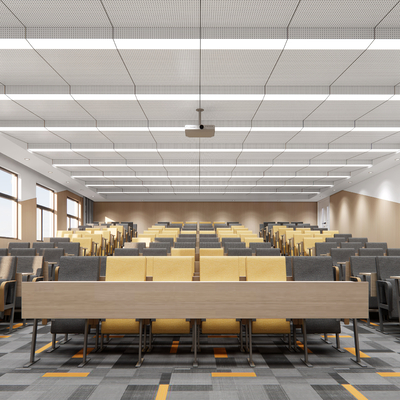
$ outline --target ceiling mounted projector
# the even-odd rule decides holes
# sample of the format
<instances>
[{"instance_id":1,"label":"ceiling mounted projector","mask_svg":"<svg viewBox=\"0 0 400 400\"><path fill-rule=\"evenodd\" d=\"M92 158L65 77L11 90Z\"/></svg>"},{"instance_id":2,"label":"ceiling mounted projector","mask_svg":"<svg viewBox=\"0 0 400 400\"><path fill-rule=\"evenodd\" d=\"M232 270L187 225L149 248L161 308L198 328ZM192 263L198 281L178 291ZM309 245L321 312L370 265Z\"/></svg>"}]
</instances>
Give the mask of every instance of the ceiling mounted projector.
<instances>
[{"instance_id":1,"label":"ceiling mounted projector","mask_svg":"<svg viewBox=\"0 0 400 400\"><path fill-rule=\"evenodd\" d=\"M215 126L213 125L202 125L201 122L201 112L205 110L201 108L196 109L196 111L199 112L199 124L197 125L185 125L185 134L187 137L196 138L209 138L214 136L215 134Z\"/></svg>"}]
</instances>

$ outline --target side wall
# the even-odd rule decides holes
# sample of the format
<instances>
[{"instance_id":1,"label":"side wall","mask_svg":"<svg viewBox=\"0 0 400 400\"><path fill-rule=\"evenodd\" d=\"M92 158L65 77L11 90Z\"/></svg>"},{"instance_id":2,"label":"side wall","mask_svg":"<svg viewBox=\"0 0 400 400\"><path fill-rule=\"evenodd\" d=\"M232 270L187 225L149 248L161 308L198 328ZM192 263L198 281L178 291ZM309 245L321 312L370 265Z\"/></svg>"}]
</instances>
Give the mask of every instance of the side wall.
<instances>
[{"instance_id":1,"label":"side wall","mask_svg":"<svg viewBox=\"0 0 400 400\"><path fill-rule=\"evenodd\" d=\"M387 242L389 247L396 248L400 248L400 227L399 223L400 209L400 204L395 202L346 191L342 191L338 193L330 196L330 228L345 233L351 233L355 237L368 237L368 241Z\"/></svg>"},{"instance_id":2,"label":"side wall","mask_svg":"<svg viewBox=\"0 0 400 400\"><path fill-rule=\"evenodd\" d=\"M276 202L182 202L167 202L163 203L145 202L94 202L94 221L103 221L107 218L113 221L132 221L138 224L138 232L140 233L158 221L238 221L256 233L259 229L259 224L265 221L302 221L317 224L317 203L305 202L294 203Z\"/></svg>"}]
</instances>

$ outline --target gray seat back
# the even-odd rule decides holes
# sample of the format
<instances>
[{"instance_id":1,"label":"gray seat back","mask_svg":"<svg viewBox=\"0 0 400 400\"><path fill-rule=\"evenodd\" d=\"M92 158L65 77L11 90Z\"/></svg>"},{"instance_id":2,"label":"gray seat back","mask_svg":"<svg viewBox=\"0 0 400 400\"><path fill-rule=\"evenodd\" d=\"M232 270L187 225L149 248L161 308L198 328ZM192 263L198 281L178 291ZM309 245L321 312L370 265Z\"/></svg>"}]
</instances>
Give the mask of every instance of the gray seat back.
<instances>
[{"instance_id":1,"label":"gray seat back","mask_svg":"<svg viewBox=\"0 0 400 400\"><path fill-rule=\"evenodd\" d=\"M100 276L106 276L106 272L107 258L106 256L101 256L100 259Z\"/></svg>"},{"instance_id":2,"label":"gray seat back","mask_svg":"<svg viewBox=\"0 0 400 400\"><path fill-rule=\"evenodd\" d=\"M306 257L293 257L293 280L298 281L334 281L333 277L332 258L328 256L324 256Z\"/></svg>"},{"instance_id":3,"label":"gray seat back","mask_svg":"<svg viewBox=\"0 0 400 400\"><path fill-rule=\"evenodd\" d=\"M34 274L30 278L32 281L32 277L39 276L41 276L42 272L43 264L44 261L43 256L17 256L17 272L20 273L28 273L32 272Z\"/></svg>"},{"instance_id":4,"label":"gray seat back","mask_svg":"<svg viewBox=\"0 0 400 400\"><path fill-rule=\"evenodd\" d=\"M237 237L238 238L234 237L236 238L221 238L221 242L224 247L225 245L225 243L230 242L241 242L241 238Z\"/></svg>"},{"instance_id":5,"label":"gray seat back","mask_svg":"<svg viewBox=\"0 0 400 400\"><path fill-rule=\"evenodd\" d=\"M118 248L114 250L114 256L139 256L139 249L137 248Z\"/></svg>"},{"instance_id":6,"label":"gray seat back","mask_svg":"<svg viewBox=\"0 0 400 400\"><path fill-rule=\"evenodd\" d=\"M54 245L59 248L58 243L63 242L70 242L70 238L68 237L52 237L50 238L49 238L51 243L52 242L56 244Z\"/></svg>"},{"instance_id":7,"label":"gray seat back","mask_svg":"<svg viewBox=\"0 0 400 400\"><path fill-rule=\"evenodd\" d=\"M143 249L146 248L146 243L144 242L128 242L124 244L124 248L126 249L130 249L133 248L138 249L139 253L143 253Z\"/></svg>"},{"instance_id":8,"label":"gray seat back","mask_svg":"<svg viewBox=\"0 0 400 400\"><path fill-rule=\"evenodd\" d=\"M345 242L346 241L345 238L341 237L336 237L332 238L325 238L325 242L333 242L337 244L337 246L339 246L341 242Z\"/></svg>"},{"instance_id":9,"label":"gray seat back","mask_svg":"<svg viewBox=\"0 0 400 400\"><path fill-rule=\"evenodd\" d=\"M286 265L286 275L287 277L291 277L292 275L292 268L293 256L287 256L285 257Z\"/></svg>"},{"instance_id":10,"label":"gray seat back","mask_svg":"<svg viewBox=\"0 0 400 400\"><path fill-rule=\"evenodd\" d=\"M376 269L376 258L371 256L351 256L350 259L351 276L359 276L360 273L370 273L377 272Z\"/></svg>"},{"instance_id":11,"label":"gray seat back","mask_svg":"<svg viewBox=\"0 0 400 400\"><path fill-rule=\"evenodd\" d=\"M167 249L167 253L171 253L171 244L167 242L151 242L150 244L150 248L165 248Z\"/></svg>"},{"instance_id":12,"label":"gray seat back","mask_svg":"<svg viewBox=\"0 0 400 400\"><path fill-rule=\"evenodd\" d=\"M221 248L221 243L219 242L200 242L199 244L199 248Z\"/></svg>"},{"instance_id":13,"label":"gray seat back","mask_svg":"<svg viewBox=\"0 0 400 400\"><path fill-rule=\"evenodd\" d=\"M323 254L330 254L331 249L333 248L337 248L337 243L335 242L316 242L315 245L315 250L316 256L320 256Z\"/></svg>"},{"instance_id":14,"label":"gray seat back","mask_svg":"<svg viewBox=\"0 0 400 400\"><path fill-rule=\"evenodd\" d=\"M217 235L213 233L208 233L210 234L200 234L199 236L200 240L202 238L217 238Z\"/></svg>"},{"instance_id":15,"label":"gray seat back","mask_svg":"<svg viewBox=\"0 0 400 400\"><path fill-rule=\"evenodd\" d=\"M383 252L386 253L387 247L387 243L385 242L367 242L365 245L366 248L381 248L385 251Z\"/></svg>"},{"instance_id":16,"label":"gray seat back","mask_svg":"<svg viewBox=\"0 0 400 400\"><path fill-rule=\"evenodd\" d=\"M359 256L384 256L384 250L381 248L360 248L358 252L359 254Z\"/></svg>"},{"instance_id":17,"label":"gray seat back","mask_svg":"<svg viewBox=\"0 0 400 400\"><path fill-rule=\"evenodd\" d=\"M74 256L79 256L80 250L80 243L76 242L59 242L58 247L64 249L66 255L67 254L71 254Z\"/></svg>"},{"instance_id":18,"label":"gray seat back","mask_svg":"<svg viewBox=\"0 0 400 400\"><path fill-rule=\"evenodd\" d=\"M333 265L337 265L338 262L348 262L351 256L355 256L356 252L356 248L332 248L330 253L332 258L332 261Z\"/></svg>"},{"instance_id":19,"label":"gray seat back","mask_svg":"<svg viewBox=\"0 0 400 400\"><path fill-rule=\"evenodd\" d=\"M387 256L400 256L400 248L388 248L387 251Z\"/></svg>"},{"instance_id":20,"label":"gray seat back","mask_svg":"<svg viewBox=\"0 0 400 400\"><path fill-rule=\"evenodd\" d=\"M379 280L390 280L390 276L400 276L400 257L392 256L376 256L377 278Z\"/></svg>"},{"instance_id":21,"label":"gray seat back","mask_svg":"<svg viewBox=\"0 0 400 400\"><path fill-rule=\"evenodd\" d=\"M256 256L281 256L280 249L276 248L257 248L256 251Z\"/></svg>"},{"instance_id":22,"label":"gray seat back","mask_svg":"<svg viewBox=\"0 0 400 400\"><path fill-rule=\"evenodd\" d=\"M155 238L155 242L163 243L164 242L170 243L170 247L172 247L174 243L174 238Z\"/></svg>"},{"instance_id":23,"label":"gray seat back","mask_svg":"<svg viewBox=\"0 0 400 400\"><path fill-rule=\"evenodd\" d=\"M248 248L228 248L227 256L252 256L252 249Z\"/></svg>"},{"instance_id":24,"label":"gray seat back","mask_svg":"<svg viewBox=\"0 0 400 400\"><path fill-rule=\"evenodd\" d=\"M209 237L203 238L205 237L200 237L199 242L219 242L219 238L215 237Z\"/></svg>"},{"instance_id":25,"label":"gray seat back","mask_svg":"<svg viewBox=\"0 0 400 400\"><path fill-rule=\"evenodd\" d=\"M9 251L14 248L30 248L30 242L10 242L8 245L8 249Z\"/></svg>"},{"instance_id":26,"label":"gray seat back","mask_svg":"<svg viewBox=\"0 0 400 400\"><path fill-rule=\"evenodd\" d=\"M11 255L14 256L36 256L36 249L32 248L12 248L11 251Z\"/></svg>"},{"instance_id":27,"label":"gray seat back","mask_svg":"<svg viewBox=\"0 0 400 400\"><path fill-rule=\"evenodd\" d=\"M340 248L354 248L357 253L359 249L362 248L363 248L363 246L362 242L344 242L340 243Z\"/></svg>"},{"instance_id":28,"label":"gray seat back","mask_svg":"<svg viewBox=\"0 0 400 400\"><path fill-rule=\"evenodd\" d=\"M43 255L43 249L48 249L55 248L55 243L53 242L36 242L32 243L32 249L33 247L36 251L38 255Z\"/></svg>"},{"instance_id":29,"label":"gray seat back","mask_svg":"<svg viewBox=\"0 0 400 400\"><path fill-rule=\"evenodd\" d=\"M143 251L143 256L167 256L167 249L165 248L144 248Z\"/></svg>"},{"instance_id":30,"label":"gray seat back","mask_svg":"<svg viewBox=\"0 0 400 400\"><path fill-rule=\"evenodd\" d=\"M176 239L176 243L187 242L194 242L194 243L196 242L196 238L190 237L179 237Z\"/></svg>"},{"instance_id":31,"label":"gray seat back","mask_svg":"<svg viewBox=\"0 0 400 400\"><path fill-rule=\"evenodd\" d=\"M43 253L43 257L44 261L49 262L57 262L59 265L60 258L65 255L65 250L62 248L57 248L53 249L44 249Z\"/></svg>"},{"instance_id":32,"label":"gray seat back","mask_svg":"<svg viewBox=\"0 0 400 400\"><path fill-rule=\"evenodd\" d=\"M245 248L247 243L238 241L233 242L229 241L230 242L224 242L224 252L227 253L229 248Z\"/></svg>"},{"instance_id":33,"label":"gray seat back","mask_svg":"<svg viewBox=\"0 0 400 400\"><path fill-rule=\"evenodd\" d=\"M196 242L192 241L185 241L181 242L176 242L174 246L176 248L195 248L196 246Z\"/></svg>"},{"instance_id":34,"label":"gray seat back","mask_svg":"<svg viewBox=\"0 0 400 400\"><path fill-rule=\"evenodd\" d=\"M366 238L354 238L352 237L347 239L348 242L361 242L365 248L365 243L368 242L368 238L364 237Z\"/></svg>"},{"instance_id":35,"label":"gray seat back","mask_svg":"<svg viewBox=\"0 0 400 400\"><path fill-rule=\"evenodd\" d=\"M0 256L8 256L8 249L6 248L0 248Z\"/></svg>"},{"instance_id":36,"label":"gray seat back","mask_svg":"<svg viewBox=\"0 0 400 400\"><path fill-rule=\"evenodd\" d=\"M17 267L17 262L16 257L12 256L2 256L4 257L0 257L0 282L3 281L15 280L16 269Z\"/></svg>"},{"instance_id":37,"label":"gray seat back","mask_svg":"<svg viewBox=\"0 0 400 400\"><path fill-rule=\"evenodd\" d=\"M60 257L58 281L99 281L101 261L99 257L84 257L66 256Z\"/></svg>"},{"instance_id":38,"label":"gray seat back","mask_svg":"<svg viewBox=\"0 0 400 400\"><path fill-rule=\"evenodd\" d=\"M249 248L251 249L253 253L256 253L256 249L267 248L271 248L271 243L269 242L250 242L249 244Z\"/></svg>"},{"instance_id":39,"label":"gray seat back","mask_svg":"<svg viewBox=\"0 0 400 400\"><path fill-rule=\"evenodd\" d=\"M346 241L348 241L348 239L352 237L352 234L344 234L340 233L338 234L334 234L335 239L337 237L343 237L347 240Z\"/></svg>"}]
</instances>

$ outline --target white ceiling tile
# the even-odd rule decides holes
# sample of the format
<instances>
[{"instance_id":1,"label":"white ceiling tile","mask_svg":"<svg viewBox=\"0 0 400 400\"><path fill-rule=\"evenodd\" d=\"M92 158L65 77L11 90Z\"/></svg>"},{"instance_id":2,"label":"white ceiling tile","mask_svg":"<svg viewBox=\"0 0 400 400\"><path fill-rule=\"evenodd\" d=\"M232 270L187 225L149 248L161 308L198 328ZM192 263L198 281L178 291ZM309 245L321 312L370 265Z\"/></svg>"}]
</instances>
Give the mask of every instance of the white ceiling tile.
<instances>
[{"instance_id":1,"label":"white ceiling tile","mask_svg":"<svg viewBox=\"0 0 400 400\"><path fill-rule=\"evenodd\" d=\"M71 117L76 120L77 119L91 119L90 115L85 111L74 101L46 101L24 100L19 100L18 102L19 104L33 113L37 114L41 118L49 120L56 119L72 119Z\"/></svg>"},{"instance_id":2,"label":"white ceiling tile","mask_svg":"<svg viewBox=\"0 0 400 400\"><path fill-rule=\"evenodd\" d=\"M313 110L321 104L321 101L264 101L258 110L256 115L255 120L302 120L306 118Z\"/></svg>"},{"instance_id":3,"label":"white ceiling tile","mask_svg":"<svg viewBox=\"0 0 400 400\"><path fill-rule=\"evenodd\" d=\"M81 100L77 102L86 110L96 119L106 120L111 119L133 120L138 119L143 119L144 115L137 101L83 101Z\"/></svg>"}]
</instances>

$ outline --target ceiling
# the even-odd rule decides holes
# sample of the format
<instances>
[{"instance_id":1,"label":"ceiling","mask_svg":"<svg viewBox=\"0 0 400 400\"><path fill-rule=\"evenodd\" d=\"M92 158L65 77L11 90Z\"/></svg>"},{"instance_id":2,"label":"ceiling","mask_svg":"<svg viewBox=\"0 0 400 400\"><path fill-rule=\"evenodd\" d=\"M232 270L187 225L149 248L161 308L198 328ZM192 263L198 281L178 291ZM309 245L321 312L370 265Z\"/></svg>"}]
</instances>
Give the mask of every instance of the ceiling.
<instances>
[{"instance_id":1,"label":"ceiling","mask_svg":"<svg viewBox=\"0 0 400 400\"><path fill-rule=\"evenodd\" d=\"M0 4L0 130L2 137L40 161L46 171L52 166L73 191L80 187L96 201L315 201L367 177L380 164L380 171L392 167L400 145L400 1L394 0L278 0L274 1L248 0L134 0L2 0ZM200 97L203 110L202 123L216 126L215 137L206 139L186 138L184 131L185 124L196 124Z\"/></svg>"}]
</instances>

